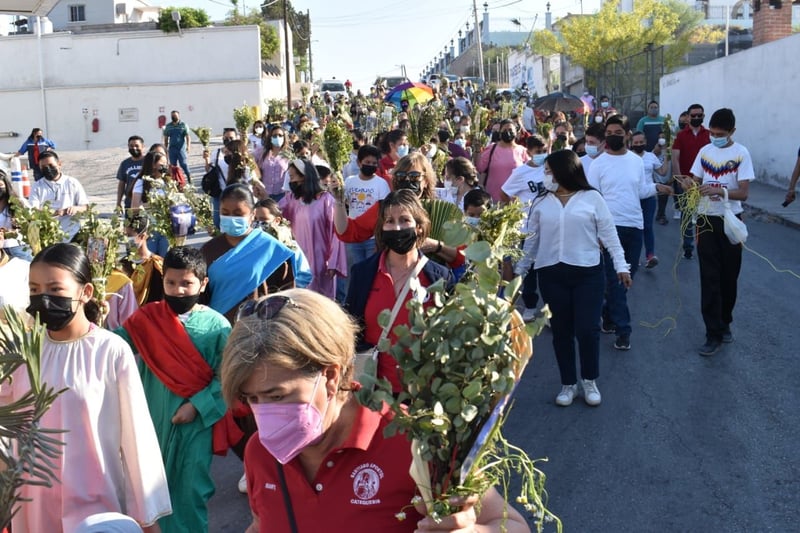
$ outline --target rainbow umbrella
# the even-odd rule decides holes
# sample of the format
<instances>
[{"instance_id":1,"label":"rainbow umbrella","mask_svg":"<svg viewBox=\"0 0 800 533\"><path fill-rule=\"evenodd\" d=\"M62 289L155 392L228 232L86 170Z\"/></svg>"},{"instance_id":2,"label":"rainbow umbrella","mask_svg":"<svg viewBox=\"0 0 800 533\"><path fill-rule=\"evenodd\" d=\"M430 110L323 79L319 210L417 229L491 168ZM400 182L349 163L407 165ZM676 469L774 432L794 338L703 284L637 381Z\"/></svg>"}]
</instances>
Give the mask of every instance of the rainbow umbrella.
<instances>
[{"instance_id":1,"label":"rainbow umbrella","mask_svg":"<svg viewBox=\"0 0 800 533\"><path fill-rule=\"evenodd\" d=\"M411 109L414 105L421 104L433 99L433 89L426 84L414 82L407 82L396 86L385 96L384 100L393 104L400 110L402 110L401 103L405 99L408 103L408 108Z\"/></svg>"}]
</instances>

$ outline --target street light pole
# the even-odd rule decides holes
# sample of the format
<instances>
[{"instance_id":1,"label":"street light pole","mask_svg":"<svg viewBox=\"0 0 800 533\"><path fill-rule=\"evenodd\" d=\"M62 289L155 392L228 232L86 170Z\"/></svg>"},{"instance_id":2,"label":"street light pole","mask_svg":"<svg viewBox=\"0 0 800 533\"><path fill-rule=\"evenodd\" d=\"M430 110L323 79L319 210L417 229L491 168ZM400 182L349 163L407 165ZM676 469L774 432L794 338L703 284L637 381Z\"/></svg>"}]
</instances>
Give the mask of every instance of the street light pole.
<instances>
[{"instance_id":1,"label":"street light pole","mask_svg":"<svg viewBox=\"0 0 800 533\"><path fill-rule=\"evenodd\" d=\"M291 86L291 71L293 67L290 60L289 42L288 23L288 0L284 0L284 19L283 23L284 31L285 66L287 97L287 113L292 109Z\"/></svg>"},{"instance_id":2,"label":"street light pole","mask_svg":"<svg viewBox=\"0 0 800 533\"><path fill-rule=\"evenodd\" d=\"M307 9L307 17L308 39L309 68L309 83L313 84L314 80L313 75L313 63L312 42L312 37L310 19L310 11L311 10Z\"/></svg>"},{"instance_id":3,"label":"street light pole","mask_svg":"<svg viewBox=\"0 0 800 533\"><path fill-rule=\"evenodd\" d=\"M477 0L473 0L473 6L474 22L479 59L479 75L482 81L485 82L484 69L484 65L482 45L481 38L481 27L478 20L477 5Z\"/></svg>"}]
</instances>

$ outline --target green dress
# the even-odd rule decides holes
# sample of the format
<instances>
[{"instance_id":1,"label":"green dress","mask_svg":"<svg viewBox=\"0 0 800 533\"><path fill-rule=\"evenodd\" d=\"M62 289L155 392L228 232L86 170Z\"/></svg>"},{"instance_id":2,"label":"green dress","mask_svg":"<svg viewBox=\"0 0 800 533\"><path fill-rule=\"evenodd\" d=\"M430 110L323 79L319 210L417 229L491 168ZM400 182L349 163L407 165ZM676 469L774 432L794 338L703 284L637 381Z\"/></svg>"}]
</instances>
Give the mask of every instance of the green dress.
<instances>
[{"instance_id":1,"label":"green dress","mask_svg":"<svg viewBox=\"0 0 800 533\"><path fill-rule=\"evenodd\" d=\"M180 318L193 343L204 359L214 370L215 376L208 386L187 400L197 409L197 415L191 423L175 425L171 420L178 409L186 400L176 395L165 386L140 358L138 364L142 382L161 451L167 478L173 513L158 520L162 533L192 533L208 531L207 503L216 489L210 474L212 455L212 426L226 413L226 405L222 397L219 376L219 367L222 360L222 353L231 329L229 322L220 314L205 305ZM136 348L124 326L116 330L136 352ZM153 343L157 346L159 339L153 339Z\"/></svg>"}]
</instances>

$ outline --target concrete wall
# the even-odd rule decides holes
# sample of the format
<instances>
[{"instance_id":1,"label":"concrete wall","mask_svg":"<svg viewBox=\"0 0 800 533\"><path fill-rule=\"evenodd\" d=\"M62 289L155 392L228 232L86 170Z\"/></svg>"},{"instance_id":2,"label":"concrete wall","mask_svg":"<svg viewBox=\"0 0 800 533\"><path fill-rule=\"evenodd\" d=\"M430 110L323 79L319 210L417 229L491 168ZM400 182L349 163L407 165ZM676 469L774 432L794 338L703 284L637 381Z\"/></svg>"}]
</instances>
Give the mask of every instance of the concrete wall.
<instances>
[{"instance_id":1,"label":"concrete wall","mask_svg":"<svg viewBox=\"0 0 800 533\"><path fill-rule=\"evenodd\" d=\"M737 127L734 138L750 150L758 180L786 187L798 154L797 114L794 110L797 90L800 85L800 69L797 64L800 53L800 33L792 36L664 76L660 81L661 114L670 113L676 122L678 115L694 102L704 106L706 117L705 126L713 111L723 107L731 108L736 115Z\"/></svg>"},{"instance_id":2,"label":"concrete wall","mask_svg":"<svg viewBox=\"0 0 800 533\"><path fill-rule=\"evenodd\" d=\"M17 131L22 136L14 139L0 138L0 152L15 151L33 127L44 127L47 136L55 141L60 149L97 149L115 146L125 146L128 136L140 133L148 143L159 141L158 117L176 108L190 127L205 125L213 128L213 134L220 135L223 127L233 126L232 109L243 104L262 105L265 99L283 96L284 92L264 94L263 89L280 91L280 85L266 80L262 87L260 58L259 31L255 26L194 29L184 31L183 36L155 31L72 35L66 32L41 36L44 64L43 91L40 87L36 36L17 36L0 38L0 64L18 75L0 77L0 98L4 110L0 123L0 131ZM94 133L86 130L94 117L100 120L100 132Z\"/></svg>"}]
</instances>

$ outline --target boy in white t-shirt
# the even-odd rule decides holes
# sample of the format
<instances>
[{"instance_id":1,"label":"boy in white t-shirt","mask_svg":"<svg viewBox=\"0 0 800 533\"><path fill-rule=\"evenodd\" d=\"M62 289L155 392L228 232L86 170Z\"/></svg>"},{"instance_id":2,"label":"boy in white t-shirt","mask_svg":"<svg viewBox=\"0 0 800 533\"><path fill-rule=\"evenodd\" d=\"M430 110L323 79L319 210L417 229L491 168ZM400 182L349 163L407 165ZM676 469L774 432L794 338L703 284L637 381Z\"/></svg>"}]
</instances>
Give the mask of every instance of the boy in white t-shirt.
<instances>
[{"instance_id":1,"label":"boy in white t-shirt","mask_svg":"<svg viewBox=\"0 0 800 533\"><path fill-rule=\"evenodd\" d=\"M697 239L697 248L700 270L701 298L701 309L706 330L706 342L699 350L700 355L709 356L719 351L723 343L734 342L730 327L737 294L737 285L742 256L742 246L730 242L725 234L723 216L725 212L723 197L723 188L727 190L731 211L738 216L743 210L741 202L747 199L750 181L754 179L754 169L748 149L730 139L735 130L735 116L731 109L723 108L714 112L709 123L710 143L700 150L691 169L692 178L683 181L684 189L698 185L702 197L698 206Z\"/></svg>"},{"instance_id":2,"label":"boy in white t-shirt","mask_svg":"<svg viewBox=\"0 0 800 533\"><path fill-rule=\"evenodd\" d=\"M376 174L381 156L380 150L376 147L371 145L365 145L358 149L358 161L359 173L346 178L344 185L344 200L347 207L349 218L356 218L365 212L374 204L384 199L390 191L387 181ZM360 243L347 243L346 246L349 266L364 260L376 251L374 238Z\"/></svg>"},{"instance_id":3,"label":"boy in white t-shirt","mask_svg":"<svg viewBox=\"0 0 800 533\"><path fill-rule=\"evenodd\" d=\"M544 161L548 155L545 141L539 134L533 134L526 138L526 149L530 158L526 163L515 168L501 188L501 202L508 202L517 197L523 206L530 203L537 195L544 192L543 186L544 172Z\"/></svg>"}]
</instances>

